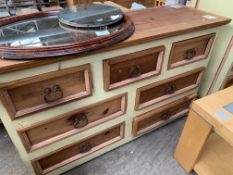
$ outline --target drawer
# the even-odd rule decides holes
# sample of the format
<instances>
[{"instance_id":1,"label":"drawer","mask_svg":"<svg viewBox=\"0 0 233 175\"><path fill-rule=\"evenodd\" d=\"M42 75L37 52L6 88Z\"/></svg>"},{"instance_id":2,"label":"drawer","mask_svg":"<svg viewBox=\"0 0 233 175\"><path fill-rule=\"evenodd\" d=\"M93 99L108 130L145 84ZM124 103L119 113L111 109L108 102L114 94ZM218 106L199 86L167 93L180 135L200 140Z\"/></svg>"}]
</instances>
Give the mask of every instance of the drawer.
<instances>
[{"instance_id":1,"label":"drawer","mask_svg":"<svg viewBox=\"0 0 233 175\"><path fill-rule=\"evenodd\" d=\"M53 118L36 124L18 131L22 141L27 151L29 152L67 137L78 133L112 119L125 114L127 102L126 103L127 94L122 94L124 95L119 95L96 103L85 107Z\"/></svg>"},{"instance_id":2,"label":"drawer","mask_svg":"<svg viewBox=\"0 0 233 175\"><path fill-rule=\"evenodd\" d=\"M136 136L140 135L159 127L182 116L188 112L189 111L189 107L191 103L195 98L195 95L191 95L183 98L176 101L163 106L145 113L141 115L134 118L133 123L133 135Z\"/></svg>"},{"instance_id":3,"label":"drawer","mask_svg":"<svg viewBox=\"0 0 233 175\"><path fill-rule=\"evenodd\" d=\"M32 161L32 163L38 175L46 174L49 172L68 164L83 157L103 148L118 141L123 139L124 137L124 123L121 124L113 127L95 135L85 139L79 142L69 145L51 153Z\"/></svg>"},{"instance_id":4,"label":"drawer","mask_svg":"<svg viewBox=\"0 0 233 175\"><path fill-rule=\"evenodd\" d=\"M182 93L189 91L198 87L204 70L204 66L200 68L196 69L176 76L168 79L153 83L143 87L137 89L136 101L135 108L136 110L141 109L154 104L162 101L175 96Z\"/></svg>"},{"instance_id":5,"label":"drawer","mask_svg":"<svg viewBox=\"0 0 233 175\"><path fill-rule=\"evenodd\" d=\"M38 111L52 107L75 100L83 98L91 95L92 91L92 84L90 64L80 66L56 71L32 77L12 82L6 84L1 87L1 97L4 104L11 118L15 119L32 113Z\"/></svg>"},{"instance_id":6,"label":"drawer","mask_svg":"<svg viewBox=\"0 0 233 175\"><path fill-rule=\"evenodd\" d=\"M160 46L160 47L153 48L133 53L130 54L117 57L104 60L103 64L104 68L104 83L105 89L106 91L112 89L143 79L160 74L161 70L164 52L165 48L164 46Z\"/></svg>"},{"instance_id":7,"label":"drawer","mask_svg":"<svg viewBox=\"0 0 233 175\"><path fill-rule=\"evenodd\" d=\"M194 38L186 40L173 43L168 63L168 69L170 69L184 65L195 62L201 60L206 59L208 56L212 46L214 40L215 34L215 33L211 34L210 34Z\"/></svg>"},{"instance_id":8,"label":"drawer","mask_svg":"<svg viewBox=\"0 0 233 175\"><path fill-rule=\"evenodd\" d=\"M225 81L223 87L223 89L227 88L233 85L233 75L229 76L228 76Z\"/></svg>"}]
</instances>

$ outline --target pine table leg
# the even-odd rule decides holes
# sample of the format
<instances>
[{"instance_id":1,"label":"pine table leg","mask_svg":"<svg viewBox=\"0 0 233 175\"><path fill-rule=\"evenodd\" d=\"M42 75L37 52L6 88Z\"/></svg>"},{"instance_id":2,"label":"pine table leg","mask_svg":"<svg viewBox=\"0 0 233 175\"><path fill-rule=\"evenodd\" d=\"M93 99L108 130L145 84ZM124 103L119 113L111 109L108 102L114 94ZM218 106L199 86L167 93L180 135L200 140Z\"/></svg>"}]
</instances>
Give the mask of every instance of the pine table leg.
<instances>
[{"instance_id":1,"label":"pine table leg","mask_svg":"<svg viewBox=\"0 0 233 175\"><path fill-rule=\"evenodd\" d=\"M196 113L193 111L191 109L183 130L177 146L175 152L174 156L175 158L186 172L189 173L191 172L204 145L213 127L209 124Z\"/></svg>"}]
</instances>

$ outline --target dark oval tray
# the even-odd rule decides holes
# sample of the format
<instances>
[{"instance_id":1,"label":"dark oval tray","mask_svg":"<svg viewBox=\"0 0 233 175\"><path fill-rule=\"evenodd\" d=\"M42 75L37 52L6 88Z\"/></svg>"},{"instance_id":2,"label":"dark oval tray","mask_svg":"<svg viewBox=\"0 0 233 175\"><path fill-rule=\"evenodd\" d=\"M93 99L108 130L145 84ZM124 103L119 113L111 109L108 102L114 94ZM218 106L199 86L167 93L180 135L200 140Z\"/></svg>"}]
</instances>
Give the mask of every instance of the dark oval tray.
<instances>
[{"instance_id":1,"label":"dark oval tray","mask_svg":"<svg viewBox=\"0 0 233 175\"><path fill-rule=\"evenodd\" d=\"M0 58L5 59L15 59L19 60L28 59L36 59L41 58L56 57L87 52L93 50L110 46L117 43L122 41L130 36L134 31L134 27L133 23L129 17L125 14L122 20L116 23L109 26L103 27L96 29L87 30L77 29L69 29L69 26L65 27L60 25L57 15L59 11L52 11L48 12L39 12L27 15L17 16L6 18L0 19Z\"/></svg>"}]
</instances>

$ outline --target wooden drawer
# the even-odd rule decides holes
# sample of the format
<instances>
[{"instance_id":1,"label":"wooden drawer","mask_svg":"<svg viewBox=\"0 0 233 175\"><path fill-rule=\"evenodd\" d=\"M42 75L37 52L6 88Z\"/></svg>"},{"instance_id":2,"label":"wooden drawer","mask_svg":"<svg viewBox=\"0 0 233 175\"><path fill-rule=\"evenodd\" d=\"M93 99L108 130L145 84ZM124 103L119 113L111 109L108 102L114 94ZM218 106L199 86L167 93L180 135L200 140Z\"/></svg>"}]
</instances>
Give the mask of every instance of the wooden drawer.
<instances>
[{"instance_id":1,"label":"wooden drawer","mask_svg":"<svg viewBox=\"0 0 233 175\"><path fill-rule=\"evenodd\" d=\"M47 174L47 173L63 166L74 161L79 159L96 151L100 149L116 142L123 139L124 137L124 123L121 124L113 127L95 135L85 139L81 141L67 146L42 157L32 161L32 163L38 175Z\"/></svg>"},{"instance_id":2,"label":"wooden drawer","mask_svg":"<svg viewBox=\"0 0 233 175\"><path fill-rule=\"evenodd\" d=\"M51 119L35 124L32 126L23 129L18 132L25 147L28 152L29 152L47 145L64 138L83 131L87 129L122 115L125 114L127 102L126 103L127 94L122 94L124 95L119 95L91 105L85 107L65 114L60 116L57 116Z\"/></svg>"},{"instance_id":3,"label":"wooden drawer","mask_svg":"<svg viewBox=\"0 0 233 175\"><path fill-rule=\"evenodd\" d=\"M4 104L11 118L15 119L40 110L48 108L61 104L86 97L91 95L92 91L92 86L91 75L90 64L80 66L56 71L24 79L15 81L2 86L1 89L1 97Z\"/></svg>"},{"instance_id":4,"label":"wooden drawer","mask_svg":"<svg viewBox=\"0 0 233 175\"><path fill-rule=\"evenodd\" d=\"M136 136L137 136L152 130L165 124L184 115L185 114L189 111L189 107L191 103L195 97L195 95L190 95L192 96L185 97L176 101L163 106L145 113L141 115L134 118L133 123L133 135Z\"/></svg>"},{"instance_id":5,"label":"wooden drawer","mask_svg":"<svg viewBox=\"0 0 233 175\"><path fill-rule=\"evenodd\" d=\"M212 46L214 40L215 34L215 33L211 34L210 34L194 38L183 41L178 41L180 42L173 43L168 64L168 69L170 69L184 65L195 62L201 60L202 60L207 58Z\"/></svg>"},{"instance_id":6,"label":"wooden drawer","mask_svg":"<svg viewBox=\"0 0 233 175\"><path fill-rule=\"evenodd\" d=\"M161 46L159 47L153 48L137 52L122 56L104 60L103 65L104 63L104 83L105 89L106 91L112 89L143 79L160 74L165 47Z\"/></svg>"},{"instance_id":7,"label":"wooden drawer","mask_svg":"<svg viewBox=\"0 0 233 175\"><path fill-rule=\"evenodd\" d=\"M229 76L228 76L225 81L222 89L228 88L229 87L233 85L233 75Z\"/></svg>"},{"instance_id":8,"label":"wooden drawer","mask_svg":"<svg viewBox=\"0 0 233 175\"><path fill-rule=\"evenodd\" d=\"M135 108L136 110L141 109L164 100L170 98L174 96L188 91L198 87L203 73L204 67L203 67L184 73L168 79L167 80L163 80L137 89L136 101Z\"/></svg>"}]
</instances>

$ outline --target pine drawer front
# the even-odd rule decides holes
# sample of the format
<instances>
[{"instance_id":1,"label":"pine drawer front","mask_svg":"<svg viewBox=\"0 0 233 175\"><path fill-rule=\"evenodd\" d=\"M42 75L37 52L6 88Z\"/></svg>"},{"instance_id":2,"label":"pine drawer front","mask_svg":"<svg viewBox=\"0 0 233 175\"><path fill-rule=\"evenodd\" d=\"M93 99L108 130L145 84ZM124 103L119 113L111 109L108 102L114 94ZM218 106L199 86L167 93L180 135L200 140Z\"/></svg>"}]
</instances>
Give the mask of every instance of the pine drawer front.
<instances>
[{"instance_id":1,"label":"pine drawer front","mask_svg":"<svg viewBox=\"0 0 233 175\"><path fill-rule=\"evenodd\" d=\"M127 98L127 94L122 94L124 95L119 95L96 103L74 111L58 116L48 120L23 129L18 132L25 147L28 152L30 152L34 150L42 147L67 137L78 133L100 124L117 117L122 115L126 113Z\"/></svg>"},{"instance_id":2,"label":"pine drawer front","mask_svg":"<svg viewBox=\"0 0 233 175\"><path fill-rule=\"evenodd\" d=\"M134 118L133 123L133 136L137 136L145 133L161 126L182 116L187 113L188 113L191 102L195 99L195 95L190 95L192 96L185 97L181 99L171 103L158 108L145 113L141 115Z\"/></svg>"},{"instance_id":3,"label":"pine drawer front","mask_svg":"<svg viewBox=\"0 0 233 175\"><path fill-rule=\"evenodd\" d=\"M161 71L162 63L165 49L164 45L159 47L153 48L133 53L130 54L104 60L103 64L104 66L104 82L105 90L107 91L115 88L120 87L133 82L153 76L159 75Z\"/></svg>"},{"instance_id":4,"label":"pine drawer front","mask_svg":"<svg viewBox=\"0 0 233 175\"><path fill-rule=\"evenodd\" d=\"M199 68L176 76L171 78L154 83L148 85L137 89L137 91L135 109L138 110L149 106L167 99L179 94L192 90L198 87L200 83L204 69L204 67Z\"/></svg>"},{"instance_id":5,"label":"pine drawer front","mask_svg":"<svg viewBox=\"0 0 233 175\"><path fill-rule=\"evenodd\" d=\"M121 124L113 127L109 129L76 143L67 146L49 154L37 159L32 161L32 163L38 175L42 175L68 164L83 157L103 148L118 141L123 139L124 137L124 123Z\"/></svg>"},{"instance_id":6,"label":"pine drawer front","mask_svg":"<svg viewBox=\"0 0 233 175\"><path fill-rule=\"evenodd\" d=\"M168 65L168 69L171 69L177 67L195 62L201 60L208 58L209 53L211 49L215 37L215 33L211 34L210 34L194 38L183 41L178 41L180 42L173 43L172 48L170 54Z\"/></svg>"},{"instance_id":7,"label":"pine drawer front","mask_svg":"<svg viewBox=\"0 0 233 175\"><path fill-rule=\"evenodd\" d=\"M80 66L56 71L24 79L15 81L4 85L1 89L1 94L2 100L11 118L14 119L24 116L28 114L48 108L65 103L75 100L83 98L91 95L92 91L92 84L90 64Z\"/></svg>"},{"instance_id":8,"label":"pine drawer front","mask_svg":"<svg viewBox=\"0 0 233 175\"><path fill-rule=\"evenodd\" d=\"M231 75L227 77L224 83L223 88L224 89L229 87L233 85L233 75Z\"/></svg>"}]
</instances>

